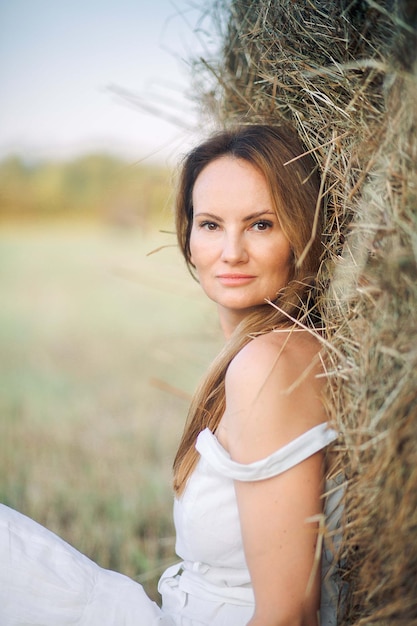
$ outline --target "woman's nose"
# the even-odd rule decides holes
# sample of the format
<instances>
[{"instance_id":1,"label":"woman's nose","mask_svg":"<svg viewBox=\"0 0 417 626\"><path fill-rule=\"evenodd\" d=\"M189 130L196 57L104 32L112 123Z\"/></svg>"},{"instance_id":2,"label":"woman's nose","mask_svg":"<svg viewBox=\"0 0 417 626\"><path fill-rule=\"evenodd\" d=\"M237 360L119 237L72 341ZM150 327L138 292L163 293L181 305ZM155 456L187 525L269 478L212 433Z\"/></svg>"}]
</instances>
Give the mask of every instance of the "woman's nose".
<instances>
[{"instance_id":1,"label":"woman's nose","mask_svg":"<svg viewBox=\"0 0 417 626\"><path fill-rule=\"evenodd\" d=\"M235 233L225 233L224 235L222 253L221 257L223 261L230 264L234 264L244 262L248 260L248 255L245 243L244 238L241 234Z\"/></svg>"}]
</instances>

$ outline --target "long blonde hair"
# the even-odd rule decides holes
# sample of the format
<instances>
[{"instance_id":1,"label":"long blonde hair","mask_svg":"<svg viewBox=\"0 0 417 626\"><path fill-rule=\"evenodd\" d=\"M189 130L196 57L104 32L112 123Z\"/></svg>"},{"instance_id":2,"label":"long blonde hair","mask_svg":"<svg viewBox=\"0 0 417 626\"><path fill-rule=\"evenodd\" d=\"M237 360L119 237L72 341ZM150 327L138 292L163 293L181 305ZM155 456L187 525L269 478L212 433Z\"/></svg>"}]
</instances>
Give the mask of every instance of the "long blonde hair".
<instances>
[{"instance_id":1,"label":"long blonde hair","mask_svg":"<svg viewBox=\"0 0 417 626\"><path fill-rule=\"evenodd\" d=\"M200 173L209 163L222 156L228 155L245 160L262 172L269 188L273 205L282 228L290 243L292 252L292 264L289 283L278 295L273 304L267 303L261 305L241 322L214 362L196 392L191 403L184 431L174 462L174 488L177 494L181 493L199 458L195 443L198 434L207 427L214 433L225 410L225 395L224 380L227 368L234 357L255 335L267 333L278 327L288 326L292 317L308 325L314 325L314 280L319 267L322 250L321 238L322 222L319 197L320 181L315 162L304 150L295 131L287 127L264 125L245 125L217 133L189 153L183 162L176 201L176 226L178 242L188 267L193 274L190 247L190 239L193 217L192 193L195 182Z\"/></svg>"}]
</instances>

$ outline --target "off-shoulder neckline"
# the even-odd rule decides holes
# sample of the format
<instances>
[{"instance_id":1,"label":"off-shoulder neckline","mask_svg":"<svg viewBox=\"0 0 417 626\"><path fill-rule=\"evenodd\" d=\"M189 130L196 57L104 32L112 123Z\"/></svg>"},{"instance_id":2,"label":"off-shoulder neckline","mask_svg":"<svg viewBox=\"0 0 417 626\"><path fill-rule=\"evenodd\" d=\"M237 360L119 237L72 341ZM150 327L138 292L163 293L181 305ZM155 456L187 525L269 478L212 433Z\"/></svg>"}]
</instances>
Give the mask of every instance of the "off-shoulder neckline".
<instances>
[{"instance_id":1,"label":"off-shoulder neckline","mask_svg":"<svg viewBox=\"0 0 417 626\"><path fill-rule=\"evenodd\" d=\"M197 439L196 446L202 457L216 470L222 474L238 480L261 480L279 474L302 461L326 446L337 438L337 433L324 422L306 431L268 456L248 464L244 464L234 461L227 450L223 447L215 435L207 428L201 431Z\"/></svg>"}]
</instances>

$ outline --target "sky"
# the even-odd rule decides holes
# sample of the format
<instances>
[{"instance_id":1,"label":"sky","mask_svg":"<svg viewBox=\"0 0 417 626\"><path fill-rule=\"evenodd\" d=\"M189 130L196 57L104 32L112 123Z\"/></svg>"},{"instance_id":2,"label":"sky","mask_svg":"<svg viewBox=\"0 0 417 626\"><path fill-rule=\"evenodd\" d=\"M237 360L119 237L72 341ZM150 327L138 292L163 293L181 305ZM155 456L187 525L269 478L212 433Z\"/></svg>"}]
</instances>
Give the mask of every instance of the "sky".
<instances>
[{"instance_id":1,"label":"sky","mask_svg":"<svg viewBox=\"0 0 417 626\"><path fill-rule=\"evenodd\" d=\"M14 153L30 159L47 158L67 158L95 151L106 151L133 159L146 159L170 162L185 152L198 138L198 105L192 97L190 59L200 54L206 55L210 37L200 35L202 28L210 28L201 20L202 12L192 0L0 0L0 158ZM174 123L166 118L176 118Z\"/></svg>"}]
</instances>

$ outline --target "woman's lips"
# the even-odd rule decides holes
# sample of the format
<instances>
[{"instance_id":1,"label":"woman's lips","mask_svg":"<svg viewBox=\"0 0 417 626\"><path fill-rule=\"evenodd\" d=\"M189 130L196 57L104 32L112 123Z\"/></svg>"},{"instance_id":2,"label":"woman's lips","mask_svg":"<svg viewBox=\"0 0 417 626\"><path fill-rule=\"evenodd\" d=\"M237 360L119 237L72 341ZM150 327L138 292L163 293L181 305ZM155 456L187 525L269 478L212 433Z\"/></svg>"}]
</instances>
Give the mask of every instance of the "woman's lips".
<instances>
[{"instance_id":1,"label":"woman's lips","mask_svg":"<svg viewBox=\"0 0 417 626\"><path fill-rule=\"evenodd\" d=\"M246 284L252 281L256 278L254 275L241 274L237 273L229 273L217 275L217 279L225 286L238 286Z\"/></svg>"}]
</instances>

